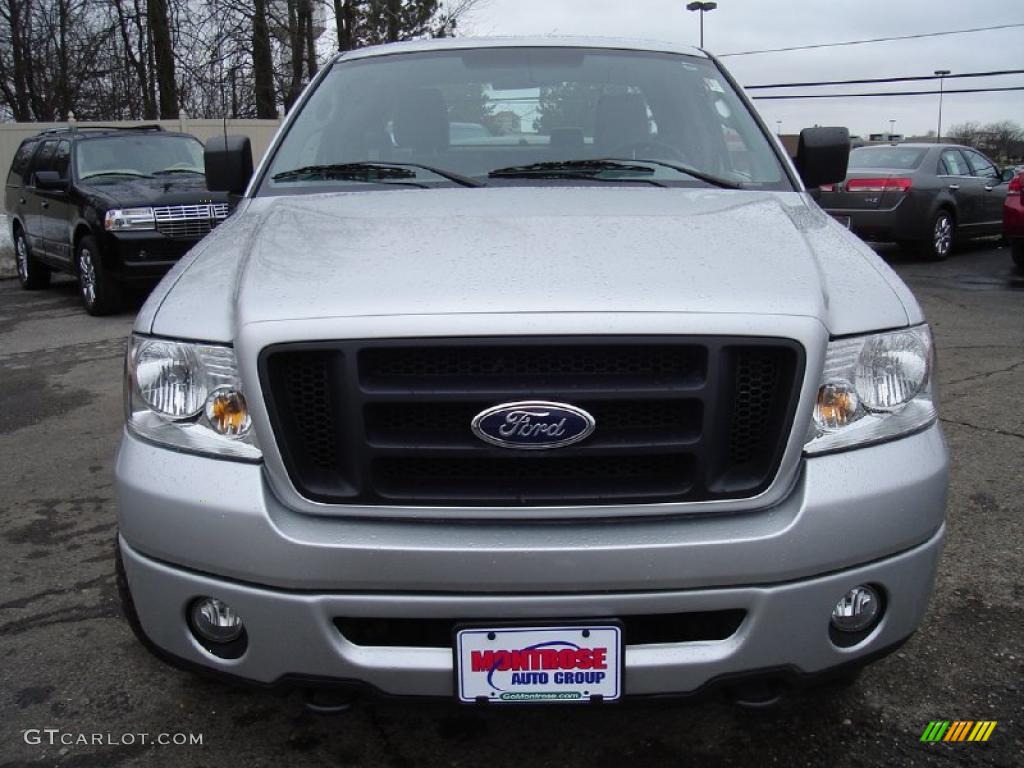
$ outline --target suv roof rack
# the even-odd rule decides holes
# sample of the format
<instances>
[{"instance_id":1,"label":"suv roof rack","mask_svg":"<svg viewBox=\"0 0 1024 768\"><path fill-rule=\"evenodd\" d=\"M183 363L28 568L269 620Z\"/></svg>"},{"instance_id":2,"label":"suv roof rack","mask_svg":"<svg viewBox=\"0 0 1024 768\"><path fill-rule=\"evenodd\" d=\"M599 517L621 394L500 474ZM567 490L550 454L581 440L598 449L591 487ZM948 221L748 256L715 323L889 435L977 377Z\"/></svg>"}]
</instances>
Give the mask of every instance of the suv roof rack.
<instances>
[{"instance_id":1,"label":"suv roof rack","mask_svg":"<svg viewBox=\"0 0 1024 768\"><path fill-rule=\"evenodd\" d=\"M165 130L160 124L146 124L148 125L128 126L83 126L73 125L58 127L54 127L41 130L38 135L65 133L98 132L97 133L130 131L149 131L162 132Z\"/></svg>"}]
</instances>

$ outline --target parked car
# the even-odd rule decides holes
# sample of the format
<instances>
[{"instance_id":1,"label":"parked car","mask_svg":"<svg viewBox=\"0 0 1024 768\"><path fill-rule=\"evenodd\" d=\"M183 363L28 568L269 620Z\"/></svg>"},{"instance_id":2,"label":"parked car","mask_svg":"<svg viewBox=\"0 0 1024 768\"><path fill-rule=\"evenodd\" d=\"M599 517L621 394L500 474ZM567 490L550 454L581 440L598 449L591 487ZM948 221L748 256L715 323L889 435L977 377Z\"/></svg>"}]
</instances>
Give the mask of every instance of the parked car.
<instances>
[{"instance_id":1,"label":"parked car","mask_svg":"<svg viewBox=\"0 0 1024 768\"><path fill-rule=\"evenodd\" d=\"M1001 216L1009 175L1004 178L993 162L976 150L964 146L945 144L907 143L858 147L851 152L848 176L842 183L823 186L818 201L826 211L848 224L855 233L868 240L897 242L932 259L943 260L950 254L957 240L978 237L998 236L1002 230Z\"/></svg>"},{"instance_id":2,"label":"parked car","mask_svg":"<svg viewBox=\"0 0 1024 768\"><path fill-rule=\"evenodd\" d=\"M162 131L158 126L125 129L103 128L67 128L47 130L22 142L14 158L7 179L5 205L15 249L18 277L23 288L31 290L47 287L53 270L77 276L83 305L91 315L114 313L120 306L123 286L128 283L154 284L188 250L229 214L225 195L209 193L205 185L202 143L192 135Z\"/></svg>"},{"instance_id":3,"label":"parked car","mask_svg":"<svg viewBox=\"0 0 1024 768\"><path fill-rule=\"evenodd\" d=\"M1011 256L1018 270L1024 271L1024 170L1020 170L1008 184L1008 193L1004 203L1003 214L1003 233L1011 248Z\"/></svg>"},{"instance_id":4,"label":"parked car","mask_svg":"<svg viewBox=\"0 0 1024 768\"><path fill-rule=\"evenodd\" d=\"M121 598L134 631L160 657L188 668L265 684L328 689L338 707L352 688L472 702L594 702L630 695L686 694L721 684L743 700L766 702L785 684L852 678L858 668L901 645L923 621L944 536L948 457L934 405L932 335L911 292L871 249L821 210L804 190L844 179L850 143L846 128L802 131L795 167L720 63L698 49L617 40L540 38L419 41L347 52L329 62L295 105L253 179L246 138L212 139L205 149L209 188L244 196L234 214L173 268L137 316L126 359L126 429L116 461ZM483 112L511 102L537 118L503 144L451 145L449 96L480 92Z\"/></svg>"}]
</instances>

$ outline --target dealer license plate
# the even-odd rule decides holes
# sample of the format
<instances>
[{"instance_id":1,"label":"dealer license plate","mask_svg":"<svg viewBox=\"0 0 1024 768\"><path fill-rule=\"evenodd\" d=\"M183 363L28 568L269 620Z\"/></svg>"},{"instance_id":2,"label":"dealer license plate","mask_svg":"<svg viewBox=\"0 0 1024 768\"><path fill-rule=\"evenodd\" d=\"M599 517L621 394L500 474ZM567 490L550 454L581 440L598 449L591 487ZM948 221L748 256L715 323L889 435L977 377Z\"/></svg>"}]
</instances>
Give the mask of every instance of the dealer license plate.
<instances>
[{"instance_id":1,"label":"dealer license plate","mask_svg":"<svg viewBox=\"0 0 1024 768\"><path fill-rule=\"evenodd\" d=\"M456 683L459 699L464 702L535 702L584 703L596 700L610 701L620 698L622 689L622 633L620 627L613 625L543 627L467 628L458 630L455 640Z\"/></svg>"}]
</instances>

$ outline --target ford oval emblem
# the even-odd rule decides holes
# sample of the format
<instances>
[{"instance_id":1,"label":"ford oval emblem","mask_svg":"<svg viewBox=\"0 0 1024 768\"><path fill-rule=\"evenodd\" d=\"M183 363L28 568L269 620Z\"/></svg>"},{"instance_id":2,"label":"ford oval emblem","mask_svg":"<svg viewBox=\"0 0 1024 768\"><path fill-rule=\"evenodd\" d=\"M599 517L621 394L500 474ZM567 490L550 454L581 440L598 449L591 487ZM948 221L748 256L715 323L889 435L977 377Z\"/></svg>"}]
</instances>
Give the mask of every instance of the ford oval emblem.
<instances>
[{"instance_id":1,"label":"ford oval emblem","mask_svg":"<svg viewBox=\"0 0 1024 768\"><path fill-rule=\"evenodd\" d=\"M472 432L483 441L506 448L532 450L559 448L579 442L589 436L595 430L595 420L587 411L569 404L543 401L522 401L502 404L486 409L475 416L471 423Z\"/></svg>"}]
</instances>

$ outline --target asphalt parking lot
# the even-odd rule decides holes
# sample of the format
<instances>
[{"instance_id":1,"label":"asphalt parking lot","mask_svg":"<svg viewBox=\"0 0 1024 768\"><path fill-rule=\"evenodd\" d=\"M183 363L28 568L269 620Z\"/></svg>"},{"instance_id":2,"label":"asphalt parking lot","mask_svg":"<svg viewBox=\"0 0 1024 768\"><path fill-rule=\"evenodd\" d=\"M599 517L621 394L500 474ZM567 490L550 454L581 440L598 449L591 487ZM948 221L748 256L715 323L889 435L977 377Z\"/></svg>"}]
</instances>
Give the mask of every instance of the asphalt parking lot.
<instances>
[{"instance_id":1,"label":"asphalt parking lot","mask_svg":"<svg viewBox=\"0 0 1024 768\"><path fill-rule=\"evenodd\" d=\"M121 372L124 339L132 324L131 312L107 319L88 318L79 307L73 281L62 280L47 292L24 293L10 280L0 282L0 581L0 766L393 766L653 766L938 765L1021 766L1024 758L1024 277L1012 271L1008 250L990 244L959 252L943 264L920 263L885 248L881 251L917 293L935 330L939 353L942 417L953 460L949 536L926 625L898 652L868 669L853 689L795 695L768 711L742 710L716 697L693 702L633 703L593 708L466 709L441 703L364 702L342 716L322 717L305 712L298 696L230 689L177 671L157 662L135 641L119 612L112 563L115 516L111 472L122 419ZM918 738L930 720L996 720L998 725L987 743L923 744ZM55 728L70 735L103 734L101 744L27 743L25 731ZM140 734L200 734L203 743L187 746L141 744Z\"/></svg>"}]
</instances>

